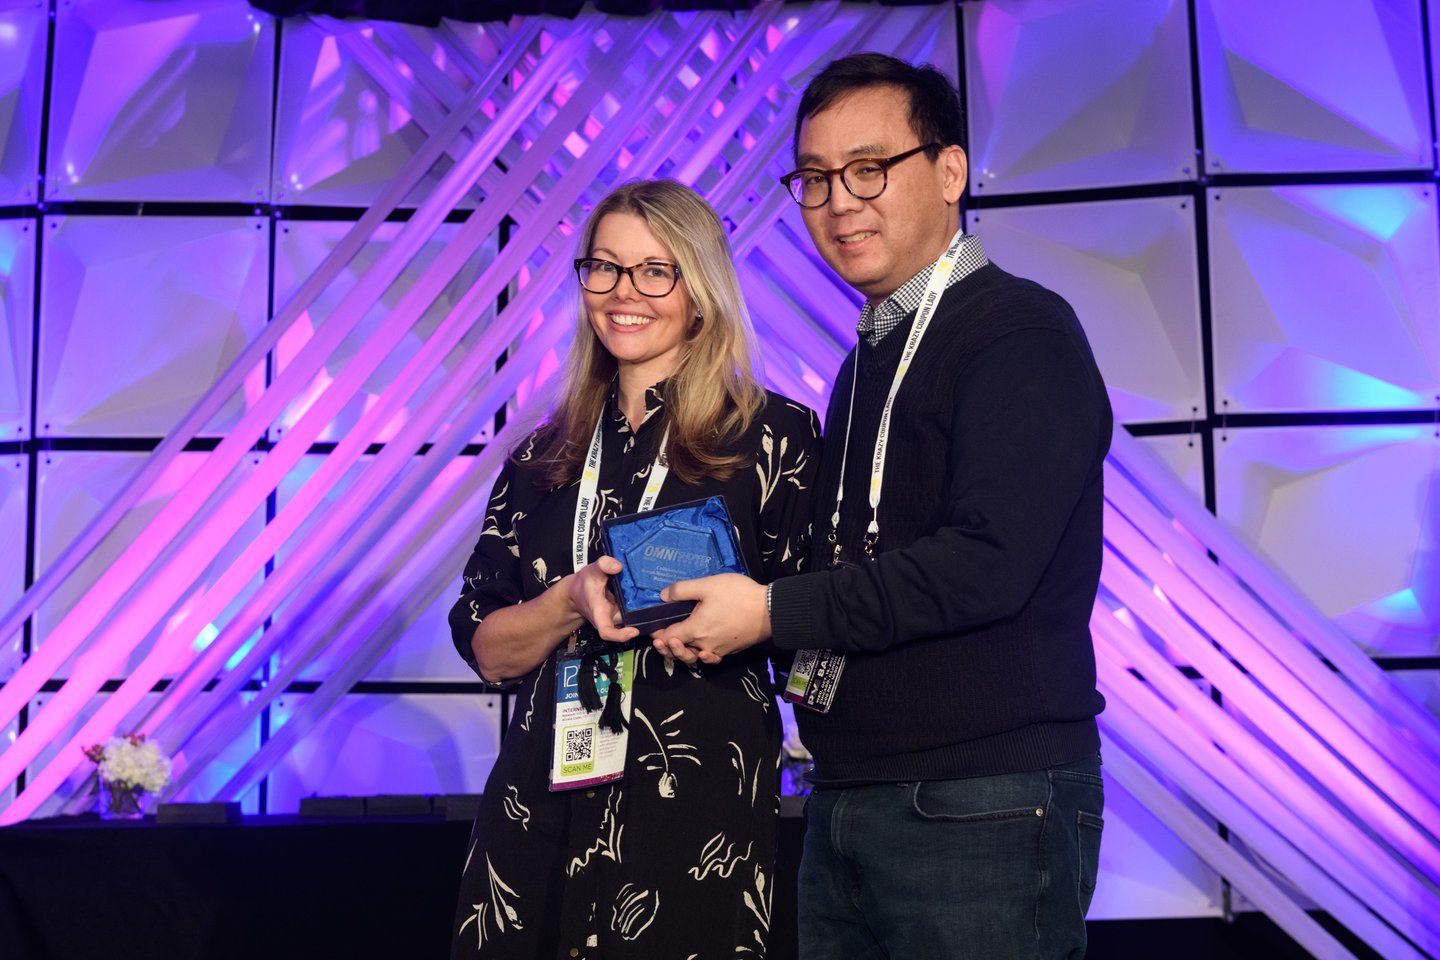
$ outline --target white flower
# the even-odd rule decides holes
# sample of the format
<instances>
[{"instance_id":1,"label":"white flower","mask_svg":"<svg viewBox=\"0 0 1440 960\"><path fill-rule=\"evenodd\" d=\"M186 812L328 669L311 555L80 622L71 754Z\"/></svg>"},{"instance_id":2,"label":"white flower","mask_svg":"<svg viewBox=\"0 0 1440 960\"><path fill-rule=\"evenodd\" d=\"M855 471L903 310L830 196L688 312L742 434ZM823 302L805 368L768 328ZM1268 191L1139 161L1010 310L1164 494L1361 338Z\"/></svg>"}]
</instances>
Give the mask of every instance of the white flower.
<instances>
[{"instance_id":1,"label":"white flower","mask_svg":"<svg viewBox=\"0 0 1440 960\"><path fill-rule=\"evenodd\" d=\"M147 793L156 794L171 782L172 762L161 753L157 746L137 735L112 737L104 743L85 751L88 756L97 763L97 772L100 779L127 789L139 788Z\"/></svg>"}]
</instances>

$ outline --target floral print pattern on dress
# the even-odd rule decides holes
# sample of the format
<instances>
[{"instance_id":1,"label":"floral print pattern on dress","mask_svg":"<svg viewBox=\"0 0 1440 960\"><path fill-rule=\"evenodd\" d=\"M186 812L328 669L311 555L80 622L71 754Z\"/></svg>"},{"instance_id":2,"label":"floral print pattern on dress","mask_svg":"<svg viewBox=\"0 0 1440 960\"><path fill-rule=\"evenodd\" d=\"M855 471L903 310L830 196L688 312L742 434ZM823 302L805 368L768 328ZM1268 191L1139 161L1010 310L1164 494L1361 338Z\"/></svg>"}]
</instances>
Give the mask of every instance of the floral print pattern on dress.
<instances>
[{"instance_id":1,"label":"floral print pattern on dress","mask_svg":"<svg viewBox=\"0 0 1440 960\"><path fill-rule=\"evenodd\" d=\"M703 668L677 663L646 644L639 646L624 778L616 782L557 792L549 787L556 675L550 659L519 681L513 718L485 789L452 932L452 957L510 960L631 957L710 958L764 956L770 928L770 891L778 818L780 728L768 655L753 649ZM720 494L726 499L748 569L762 583L798 572L807 548L813 479L818 456L818 419L808 410L773 394L739 445L750 461L730 478L687 484L672 474L661 489L659 507ZM570 570L577 482L555 489L537 483L532 444L527 439L498 477L450 619L456 651L466 657L477 622L499 607L534 599ZM645 419L633 432L612 401L603 436L597 519L636 511L666 422L662 385L647 392Z\"/></svg>"}]
</instances>

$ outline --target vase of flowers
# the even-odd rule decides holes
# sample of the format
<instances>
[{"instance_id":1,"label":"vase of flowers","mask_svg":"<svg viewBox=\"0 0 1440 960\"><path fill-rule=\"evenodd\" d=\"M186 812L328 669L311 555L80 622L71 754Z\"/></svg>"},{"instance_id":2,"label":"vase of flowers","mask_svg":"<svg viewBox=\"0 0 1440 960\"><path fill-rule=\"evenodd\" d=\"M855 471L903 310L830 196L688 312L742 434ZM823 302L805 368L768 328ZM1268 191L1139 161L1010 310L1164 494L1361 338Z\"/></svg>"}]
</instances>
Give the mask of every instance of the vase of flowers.
<instances>
[{"instance_id":1,"label":"vase of flowers","mask_svg":"<svg viewBox=\"0 0 1440 960\"><path fill-rule=\"evenodd\" d=\"M171 761L161 753L154 743L147 741L143 734L128 734L113 737L103 743L84 749L85 755L97 764L99 811L101 819L136 819L142 816L147 795L155 795L169 784L172 770Z\"/></svg>"}]
</instances>

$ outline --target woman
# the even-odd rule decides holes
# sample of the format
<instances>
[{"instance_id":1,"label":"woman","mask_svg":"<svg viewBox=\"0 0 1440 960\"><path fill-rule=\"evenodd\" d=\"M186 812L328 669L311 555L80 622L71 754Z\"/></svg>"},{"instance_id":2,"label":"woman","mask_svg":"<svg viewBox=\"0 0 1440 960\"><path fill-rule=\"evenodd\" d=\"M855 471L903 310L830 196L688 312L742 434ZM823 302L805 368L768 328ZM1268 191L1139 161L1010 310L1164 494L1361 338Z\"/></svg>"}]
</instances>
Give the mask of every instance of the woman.
<instances>
[{"instance_id":1,"label":"woman","mask_svg":"<svg viewBox=\"0 0 1440 960\"><path fill-rule=\"evenodd\" d=\"M714 666L689 668L656 652L634 628L621 628L606 584L620 562L599 554L599 520L723 494L749 573L763 582L793 572L805 552L818 423L812 411L761 388L750 374L751 333L723 227L712 209L693 191L670 180L621 186L592 210L579 243L580 311L562 396L546 424L519 444L496 482L478 544L465 570L463 593L450 615L456 648L488 683L519 680L515 715L487 786L467 859L454 929L453 957L763 957L767 939L777 816L779 721L765 653L738 654ZM633 649L633 688L622 779L568 790L551 788L557 666L579 640L582 675L613 674L618 651ZM581 476L598 451L598 478ZM576 505L594 501L593 521Z\"/></svg>"}]
</instances>

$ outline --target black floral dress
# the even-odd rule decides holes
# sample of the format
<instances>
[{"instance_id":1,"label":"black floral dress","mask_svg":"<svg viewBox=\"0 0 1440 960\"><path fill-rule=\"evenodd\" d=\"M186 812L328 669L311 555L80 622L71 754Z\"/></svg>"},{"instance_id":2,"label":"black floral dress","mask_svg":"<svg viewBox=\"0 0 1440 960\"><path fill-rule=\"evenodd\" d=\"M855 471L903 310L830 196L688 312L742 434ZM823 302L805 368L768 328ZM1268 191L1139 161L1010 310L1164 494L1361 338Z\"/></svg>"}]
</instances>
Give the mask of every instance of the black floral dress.
<instances>
[{"instance_id":1,"label":"black floral dress","mask_svg":"<svg viewBox=\"0 0 1440 960\"><path fill-rule=\"evenodd\" d=\"M555 675L553 656L524 678L515 694L517 705L473 830L453 931L452 956L494 958L659 958L676 960L765 956L776 836L780 725L766 652L757 648L725 658L720 665L688 667L643 645L638 648L624 779L591 789L551 792L549 785ZM707 480L690 486L671 473L659 494L658 507L723 493L751 576L765 582L797 571L809 536L810 496L818 458L818 422L813 412L774 393L742 442L755 461L726 481ZM538 596L572 570L570 545L578 483L550 491L538 487L524 463L530 452L524 447L497 480L477 546L465 569L463 593L449 616L457 648L468 661L474 624L495 609ZM647 393L645 420L633 433L612 398L604 416L598 519L636 511L664 428L663 384ZM599 555L593 528L589 559Z\"/></svg>"}]
</instances>

